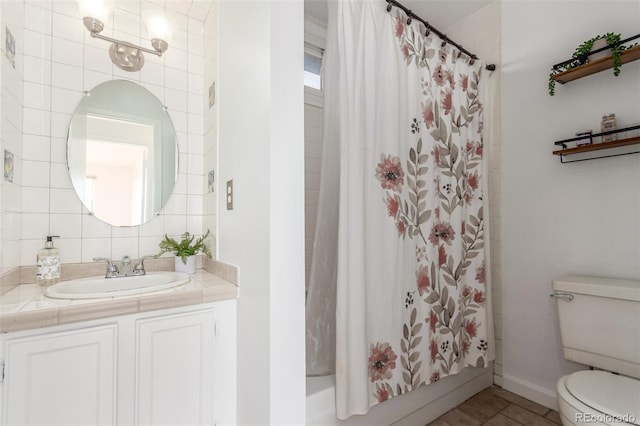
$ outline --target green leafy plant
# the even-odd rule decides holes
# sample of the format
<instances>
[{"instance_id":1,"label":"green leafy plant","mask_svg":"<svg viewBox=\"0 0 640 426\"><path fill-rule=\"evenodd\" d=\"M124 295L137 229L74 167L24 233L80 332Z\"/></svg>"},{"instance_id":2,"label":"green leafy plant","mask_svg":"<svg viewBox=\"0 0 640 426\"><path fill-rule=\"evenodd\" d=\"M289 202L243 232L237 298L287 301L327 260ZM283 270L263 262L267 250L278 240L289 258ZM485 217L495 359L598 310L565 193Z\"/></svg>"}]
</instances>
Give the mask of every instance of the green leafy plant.
<instances>
[{"instance_id":1,"label":"green leafy plant","mask_svg":"<svg viewBox=\"0 0 640 426\"><path fill-rule=\"evenodd\" d=\"M618 76L620 72L621 62L621 53L625 50L638 44L637 43L631 46L625 46L620 43L622 35L614 33L607 33L604 35L598 35L580 44L575 50L571 59L553 67L549 75L548 88L549 93L552 97L555 93L555 81L553 77L558 74L569 70L584 64L588 62L588 57L595 42L600 39L606 39L607 43L611 50L613 61L613 75Z\"/></svg>"},{"instance_id":2,"label":"green leafy plant","mask_svg":"<svg viewBox=\"0 0 640 426\"><path fill-rule=\"evenodd\" d=\"M187 232L183 233L179 242L165 234L164 239L159 243L160 251L157 256L159 256L167 252L172 252L177 256L181 257L183 263L186 265L188 256L194 255L200 252L204 253L207 257L212 258L209 247L205 243L206 238L209 236L210 232L208 229L206 233L194 241L195 236Z\"/></svg>"}]
</instances>

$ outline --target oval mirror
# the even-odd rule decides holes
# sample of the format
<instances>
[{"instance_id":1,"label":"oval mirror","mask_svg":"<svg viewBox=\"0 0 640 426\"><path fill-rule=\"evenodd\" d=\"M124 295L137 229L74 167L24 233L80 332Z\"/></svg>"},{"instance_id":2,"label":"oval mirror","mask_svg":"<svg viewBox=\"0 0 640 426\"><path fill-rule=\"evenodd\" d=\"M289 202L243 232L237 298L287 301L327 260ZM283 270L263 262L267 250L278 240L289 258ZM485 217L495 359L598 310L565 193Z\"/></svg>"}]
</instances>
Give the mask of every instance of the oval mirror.
<instances>
[{"instance_id":1,"label":"oval mirror","mask_svg":"<svg viewBox=\"0 0 640 426\"><path fill-rule=\"evenodd\" d=\"M69 128L67 144L67 163L72 183L77 194L91 214L114 226L134 226L147 222L162 209L170 196L177 178L178 153L176 135L172 122L162 103L148 90L132 82L121 80L114 80L100 84L85 95L73 114Z\"/></svg>"}]
</instances>

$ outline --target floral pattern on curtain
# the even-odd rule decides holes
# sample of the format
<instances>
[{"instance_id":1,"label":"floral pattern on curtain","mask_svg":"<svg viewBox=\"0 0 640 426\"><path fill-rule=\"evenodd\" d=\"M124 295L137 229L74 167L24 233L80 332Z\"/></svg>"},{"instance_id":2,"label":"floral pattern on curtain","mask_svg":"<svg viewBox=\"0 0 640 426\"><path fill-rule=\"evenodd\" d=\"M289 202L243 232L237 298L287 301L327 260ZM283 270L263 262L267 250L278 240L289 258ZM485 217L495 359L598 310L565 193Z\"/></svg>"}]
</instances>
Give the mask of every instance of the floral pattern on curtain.
<instances>
[{"instance_id":1,"label":"floral pattern on curtain","mask_svg":"<svg viewBox=\"0 0 640 426\"><path fill-rule=\"evenodd\" d=\"M394 29L398 44L408 67L414 66L424 71L421 87L422 98L420 115L411 120L407 128L413 138L413 145L405 152L381 153L380 160L373 172L379 182L385 209L390 219L389 226L395 226L399 239L412 241L415 246L416 267L415 281L402 300L404 322L400 339L396 342L370 342L368 369L374 397L380 402L456 373L466 366L485 367L488 363L487 355L488 345L485 321L485 292L483 195L480 184L483 148L482 133L482 108L478 90L481 68L456 67L457 57L408 26L402 16L396 16Z\"/></svg>"},{"instance_id":2,"label":"floral pattern on curtain","mask_svg":"<svg viewBox=\"0 0 640 426\"><path fill-rule=\"evenodd\" d=\"M325 105L330 107L331 126L324 141L332 144L331 156L323 156L322 173L337 177L334 189L338 219L336 226L336 410L338 418L367 413L372 406L458 373L467 367L487 367L492 356L491 327L485 275L485 222L482 184L487 184L483 171L483 106L480 93L482 66L432 34L427 37L421 23L407 24L403 11L386 12L385 1L340 0L328 3L329 17L327 48L325 55Z\"/></svg>"}]
</instances>

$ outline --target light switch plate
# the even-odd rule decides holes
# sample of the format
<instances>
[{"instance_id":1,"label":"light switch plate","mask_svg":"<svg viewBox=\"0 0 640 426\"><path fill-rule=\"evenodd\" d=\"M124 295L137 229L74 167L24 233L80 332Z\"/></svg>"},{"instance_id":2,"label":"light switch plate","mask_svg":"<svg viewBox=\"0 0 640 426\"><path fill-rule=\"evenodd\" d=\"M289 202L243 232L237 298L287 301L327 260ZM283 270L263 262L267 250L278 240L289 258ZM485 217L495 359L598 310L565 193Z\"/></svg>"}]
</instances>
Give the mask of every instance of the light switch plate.
<instances>
[{"instance_id":1,"label":"light switch plate","mask_svg":"<svg viewBox=\"0 0 640 426\"><path fill-rule=\"evenodd\" d=\"M226 184L226 202L227 210L232 210L233 208L233 180L229 180Z\"/></svg>"}]
</instances>

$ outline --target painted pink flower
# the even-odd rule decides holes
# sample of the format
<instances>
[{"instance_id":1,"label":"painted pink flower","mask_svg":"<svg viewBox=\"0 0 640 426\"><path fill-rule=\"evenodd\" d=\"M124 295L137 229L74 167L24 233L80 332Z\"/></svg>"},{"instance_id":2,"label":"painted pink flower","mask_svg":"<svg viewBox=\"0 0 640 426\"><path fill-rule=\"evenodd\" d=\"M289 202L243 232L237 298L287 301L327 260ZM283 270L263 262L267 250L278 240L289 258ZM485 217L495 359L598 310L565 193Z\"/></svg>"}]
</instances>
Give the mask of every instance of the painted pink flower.
<instances>
[{"instance_id":1,"label":"painted pink flower","mask_svg":"<svg viewBox=\"0 0 640 426\"><path fill-rule=\"evenodd\" d=\"M438 320L438 318L436 312L433 310L430 311L429 321L431 332L434 333L436 332L436 328Z\"/></svg>"},{"instance_id":2,"label":"painted pink flower","mask_svg":"<svg viewBox=\"0 0 640 426\"><path fill-rule=\"evenodd\" d=\"M404 33L404 18L403 20L400 16L396 17L395 30L395 35L397 38L401 38Z\"/></svg>"},{"instance_id":3,"label":"painted pink flower","mask_svg":"<svg viewBox=\"0 0 640 426\"><path fill-rule=\"evenodd\" d=\"M462 78L461 85L462 85L462 89L465 93L467 91L468 87L469 80L469 76L468 75L464 75Z\"/></svg>"},{"instance_id":4,"label":"painted pink flower","mask_svg":"<svg viewBox=\"0 0 640 426\"><path fill-rule=\"evenodd\" d=\"M462 351L464 355L468 354L471 344L471 342L467 340L464 340L462 344Z\"/></svg>"},{"instance_id":5,"label":"painted pink flower","mask_svg":"<svg viewBox=\"0 0 640 426\"><path fill-rule=\"evenodd\" d=\"M476 145L476 155L480 157L482 157L483 153L483 146L481 142L478 142Z\"/></svg>"},{"instance_id":6,"label":"painted pink flower","mask_svg":"<svg viewBox=\"0 0 640 426\"><path fill-rule=\"evenodd\" d=\"M418 289L420 296L422 296L429 291L430 284L428 266L420 266L416 273L416 280Z\"/></svg>"},{"instance_id":7,"label":"painted pink flower","mask_svg":"<svg viewBox=\"0 0 640 426\"><path fill-rule=\"evenodd\" d=\"M442 106L444 114L447 115L451 112L452 106L452 92L449 90L447 90L444 95L444 97L442 101Z\"/></svg>"},{"instance_id":8,"label":"painted pink flower","mask_svg":"<svg viewBox=\"0 0 640 426\"><path fill-rule=\"evenodd\" d=\"M479 283L484 284L485 282L485 267L484 263L476 269L476 274L475 278Z\"/></svg>"},{"instance_id":9,"label":"painted pink flower","mask_svg":"<svg viewBox=\"0 0 640 426\"><path fill-rule=\"evenodd\" d=\"M480 179L476 171L473 175L468 176L467 181L470 188L474 191L479 188L479 181Z\"/></svg>"},{"instance_id":10,"label":"painted pink flower","mask_svg":"<svg viewBox=\"0 0 640 426\"><path fill-rule=\"evenodd\" d=\"M465 149L467 153L469 153L473 151L474 147L474 143L470 141L469 140L466 144Z\"/></svg>"},{"instance_id":11,"label":"painted pink flower","mask_svg":"<svg viewBox=\"0 0 640 426\"><path fill-rule=\"evenodd\" d=\"M431 376L430 379L430 384L433 383L434 383L440 380L440 372L438 371L434 371Z\"/></svg>"},{"instance_id":12,"label":"painted pink flower","mask_svg":"<svg viewBox=\"0 0 640 426\"><path fill-rule=\"evenodd\" d=\"M465 297L465 298L471 294L472 290L472 288L468 286L465 286L462 293L463 297Z\"/></svg>"},{"instance_id":13,"label":"painted pink flower","mask_svg":"<svg viewBox=\"0 0 640 426\"><path fill-rule=\"evenodd\" d=\"M475 319L474 317L471 321L467 320L466 320L464 324L464 328L465 332L470 339L475 337L477 334L477 324Z\"/></svg>"},{"instance_id":14,"label":"painted pink flower","mask_svg":"<svg viewBox=\"0 0 640 426\"><path fill-rule=\"evenodd\" d=\"M399 157L395 156L381 154L381 159L376 168L376 177L381 183L382 189L389 189L394 191L401 192L404 178L404 173L401 166Z\"/></svg>"},{"instance_id":15,"label":"painted pink flower","mask_svg":"<svg viewBox=\"0 0 640 426\"><path fill-rule=\"evenodd\" d=\"M430 103L422 103L422 112L423 118L425 125L427 128L431 128L434 124L435 116L433 111L433 107L432 103L428 102Z\"/></svg>"},{"instance_id":16,"label":"painted pink flower","mask_svg":"<svg viewBox=\"0 0 640 426\"><path fill-rule=\"evenodd\" d=\"M446 72L443 69L442 65L438 65L435 69L432 74L433 79L436 84L441 87L444 86L447 80Z\"/></svg>"},{"instance_id":17,"label":"painted pink flower","mask_svg":"<svg viewBox=\"0 0 640 426\"><path fill-rule=\"evenodd\" d=\"M435 362L438 355L438 345L436 340L432 338L430 344L430 351L431 361L434 362Z\"/></svg>"},{"instance_id":18,"label":"painted pink flower","mask_svg":"<svg viewBox=\"0 0 640 426\"><path fill-rule=\"evenodd\" d=\"M440 162L440 151L438 147L436 147L431 153L434 158L435 163L437 166Z\"/></svg>"},{"instance_id":19,"label":"painted pink flower","mask_svg":"<svg viewBox=\"0 0 640 426\"><path fill-rule=\"evenodd\" d=\"M485 296L483 292L481 291L476 290L474 293L474 295L473 299L475 303L480 304L484 303L485 299Z\"/></svg>"},{"instance_id":20,"label":"painted pink flower","mask_svg":"<svg viewBox=\"0 0 640 426\"><path fill-rule=\"evenodd\" d=\"M438 252L439 264L439 266L441 266L445 264L447 259L447 256L444 245L440 245Z\"/></svg>"},{"instance_id":21,"label":"painted pink flower","mask_svg":"<svg viewBox=\"0 0 640 426\"><path fill-rule=\"evenodd\" d=\"M398 220L396 224L399 238L400 236L404 238L406 235L406 226L403 220Z\"/></svg>"},{"instance_id":22,"label":"painted pink flower","mask_svg":"<svg viewBox=\"0 0 640 426\"><path fill-rule=\"evenodd\" d=\"M392 375L392 370L395 369L397 356L391 347L388 343L380 343L370 345L370 353L368 370L371 382L374 382L378 380L391 379Z\"/></svg>"},{"instance_id":23,"label":"painted pink flower","mask_svg":"<svg viewBox=\"0 0 640 426\"><path fill-rule=\"evenodd\" d=\"M410 64L410 53L409 48L407 44L403 44L401 47L402 52L405 60L407 60Z\"/></svg>"},{"instance_id":24,"label":"painted pink flower","mask_svg":"<svg viewBox=\"0 0 640 426\"><path fill-rule=\"evenodd\" d=\"M399 206L399 199L396 197L392 197L388 196L386 201L387 205L387 207L388 215L395 218L398 212Z\"/></svg>"},{"instance_id":25,"label":"painted pink flower","mask_svg":"<svg viewBox=\"0 0 640 426\"><path fill-rule=\"evenodd\" d=\"M379 402L383 402L389 399L390 397L389 393L385 386L383 385L377 384L376 387L376 391L375 395L378 401Z\"/></svg>"},{"instance_id":26,"label":"painted pink flower","mask_svg":"<svg viewBox=\"0 0 640 426\"><path fill-rule=\"evenodd\" d=\"M435 246L439 245L440 242L444 242L448 245L451 245L451 241L453 241L455 236L455 232L450 224L445 222L437 222L433 227L429 236L429 241Z\"/></svg>"}]
</instances>

